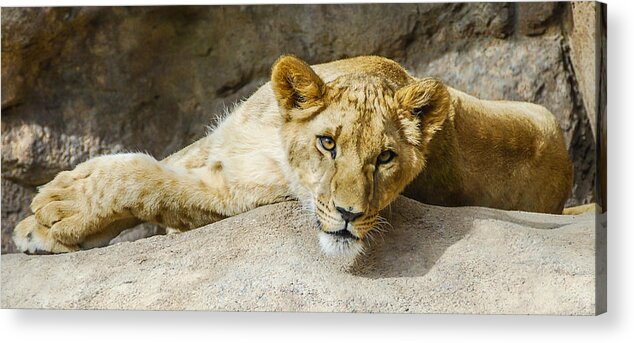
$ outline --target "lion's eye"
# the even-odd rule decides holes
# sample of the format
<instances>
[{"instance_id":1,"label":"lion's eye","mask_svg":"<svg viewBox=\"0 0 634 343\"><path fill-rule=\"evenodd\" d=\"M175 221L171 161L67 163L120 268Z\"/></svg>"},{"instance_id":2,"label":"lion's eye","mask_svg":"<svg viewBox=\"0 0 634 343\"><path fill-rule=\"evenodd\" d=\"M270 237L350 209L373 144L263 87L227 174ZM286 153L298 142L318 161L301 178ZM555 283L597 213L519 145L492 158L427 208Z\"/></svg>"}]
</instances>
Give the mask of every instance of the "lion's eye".
<instances>
[{"instance_id":1,"label":"lion's eye","mask_svg":"<svg viewBox=\"0 0 634 343\"><path fill-rule=\"evenodd\" d=\"M396 155L393 151L389 150L385 150L378 156L377 161L378 164L385 164L390 162Z\"/></svg>"},{"instance_id":2,"label":"lion's eye","mask_svg":"<svg viewBox=\"0 0 634 343\"><path fill-rule=\"evenodd\" d=\"M328 136L322 136L318 137L320 145L326 150L330 152L334 151L336 147L336 144L333 138Z\"/></svg>"}]
</instances>

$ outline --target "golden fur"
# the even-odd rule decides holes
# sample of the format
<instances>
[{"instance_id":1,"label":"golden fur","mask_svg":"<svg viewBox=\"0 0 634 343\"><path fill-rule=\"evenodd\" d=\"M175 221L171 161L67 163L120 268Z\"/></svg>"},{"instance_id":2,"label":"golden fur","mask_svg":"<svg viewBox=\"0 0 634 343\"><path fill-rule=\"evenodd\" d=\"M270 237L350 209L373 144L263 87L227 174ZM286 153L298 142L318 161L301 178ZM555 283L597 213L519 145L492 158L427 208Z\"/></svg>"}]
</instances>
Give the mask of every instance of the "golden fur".
<instances>
[{"instance_id":1,"label":"golden fur","mask_svg":"<svg viewBox=\"0 0 634 343\"><path fill-rule=\"evenodd\" d=\"M74 170L62 172L40 190L31 205L34 215L19 223L14 234L16 245L24 252L64 252L104 245L122 230L141 221L148 221L169 227L171 231L186 231L263 205L290 199L298 199L314 214L320 229L320 243L326 253L357 253L363 249L364 239L376 228L380 211L402 193L427 203L451 206L470 205L560 214L572 187L572 169L558 124L553 115L542 107L528 103L480 100L450 88L434 78L416 79L391 59L369 56L337 61L312 67L294 56L283 56L273 66L271 80L243 103L209 135L162 161L143 154L124 154L98 157L78 165Z\"/></svg>"}]
</instances>

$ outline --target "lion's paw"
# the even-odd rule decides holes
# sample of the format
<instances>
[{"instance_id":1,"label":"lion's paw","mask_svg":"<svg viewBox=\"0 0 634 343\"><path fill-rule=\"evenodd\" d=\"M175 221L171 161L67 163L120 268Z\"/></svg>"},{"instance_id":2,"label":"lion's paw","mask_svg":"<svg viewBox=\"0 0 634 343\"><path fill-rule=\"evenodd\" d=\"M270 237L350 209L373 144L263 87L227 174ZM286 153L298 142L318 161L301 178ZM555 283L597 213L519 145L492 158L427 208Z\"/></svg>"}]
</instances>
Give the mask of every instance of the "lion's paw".
<instances>
[{"instance_id":1,"label":"lion's paw","mask_svg":"<svg viewBox=\"0 0 634 343\"><path fill-rule=\"evenodd\" d=\"M60 253L65 253L79 250L78 245L70 245L64 244L52 237L49 228L40 224L36 219L35 216L29 216L17 224L13 233L13 239L16 246L22 252L33 254Z\"/></svg>"},{"instance_id":2,"label":"lion's paw","mask_svg":"<svg viewBox=\"0 0 634 343\"><path fill-rule=\"evenodd\" d=\"M55 240L68 245L79 244L87 235L92 234L91 230L100 224L96 222L100 216L96 211L95 205L101 203L92 197L101 195L98 188L99 178L91 175L95 164L90 161L78 166L75 170L61 172L50 182L39 189L38 193L31 202L31 209L38 224L49 230L48 234Z\"/></svg>"}]
</instances>

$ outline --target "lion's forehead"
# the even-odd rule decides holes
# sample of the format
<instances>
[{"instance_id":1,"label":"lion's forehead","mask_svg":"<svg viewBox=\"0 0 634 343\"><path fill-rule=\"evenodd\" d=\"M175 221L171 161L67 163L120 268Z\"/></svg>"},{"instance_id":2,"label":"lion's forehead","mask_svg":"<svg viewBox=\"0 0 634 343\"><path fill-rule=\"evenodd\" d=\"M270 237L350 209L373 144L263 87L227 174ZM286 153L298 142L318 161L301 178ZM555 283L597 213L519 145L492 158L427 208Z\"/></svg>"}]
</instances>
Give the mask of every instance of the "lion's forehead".
<instances>
[{"instance_id":1,"label":"lion's forehead","mask_svg":"<svg viewBox=\"0 0 634 343\"><path fill-rule=\"evenodd\" d=\"M398 145L400 122L398 118L398 104L395 98L396 85L392 84L390 80L372 75L348 75L343 76L328 84L329 105L316 122L321 132L333 135L337 142L338 149L344 158L351 163L362 165L375 160L377 156L384 150Z\"/></svg>"},{"instance_id":2,"label":"lion's forehead","mask_svg":"<svg viewBox=\"0 0 634 343\"><path fill-rule=\"evenodd\" d=\"M360 113L367 113L371 115L388 115L394 111L397 103L394 97L396 86L387 79L371 75L359 76L361 75L351 75L342 77L329 84L334 101L342 105L355 110Z\"/></svg>"},{"instance_id":3,"label":"lion's forehead","mask_svg":"<svg viewBox=\"0 0 634 343\"><path fill-rule=\"evenodd\" d=\"M358 122L347 122L343 121L337 127L338 136L336 136L337 148L340 154L339 159L344 165L352 167L360 167L368 164L373 164L379 154L386 149L393 149L397 138L390 134L390 130L386 130L384 124L380 122L374 123L374 125L364 125Z\"/></svg>"},{"instance_id":4,"label":"lion's forehead","mask_svg":"<svg viewBox=\"0 0 634 343\"><path fill-rule=\"evenodd\" d=\"M383 150L392 146L398 138L398 123L395 117L390 113L382 113L371 109L361 110L357 108L351 109L340 109L334 121L338 123L338 140L349 149L353 149L357 153L362 155L367 154L373 155L379 153Z\"/></svg>"},{"instance_id":5,"label":"lion's forehead","mask_svg":"<svg viewBox=\"0 0 634 343\"><path fill-rule=\"evenodd\" d=\"M394 88L385 79L373 77L367 79L359 80L345 80L349 82L340 82L333 85L336 94L332 102L335 114L341 123L347 123L348 128L353 131L353 135L361 139L370 139L374 140L387 130L392 129L396 123L398 106L394 94Z\"/></svg>"}]
</instances>

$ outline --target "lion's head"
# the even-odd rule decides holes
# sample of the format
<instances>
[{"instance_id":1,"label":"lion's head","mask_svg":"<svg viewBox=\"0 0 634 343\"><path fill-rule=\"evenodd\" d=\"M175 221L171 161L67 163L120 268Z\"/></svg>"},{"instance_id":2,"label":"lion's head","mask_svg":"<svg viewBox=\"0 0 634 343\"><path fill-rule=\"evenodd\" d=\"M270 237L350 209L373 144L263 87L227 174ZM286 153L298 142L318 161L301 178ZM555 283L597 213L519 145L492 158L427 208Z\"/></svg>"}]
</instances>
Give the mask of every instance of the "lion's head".
<instances>
[{"instance_id":1,"label":"lion's head","mask_svg":"<svg viewBox=\"0 0 634 343\"><path fill-rule=\"evenodd\" d=\"M328 254L355 254L362 251L364 238L376 227L380 210L386 207L425 166L426 147L436 131L440 129L448 115L449 97L447 89L440 81L433 79L418 80L411 77L395 62L372 56L375 67L367 67L368 57L363 60L365 67L341 75L329 83L324 82L308 64L294 56L283 56L275 63L272 73L272 87L285 122L281 134L288 156L288 161L302 186L308 191L308 202L319 223L321 247Z\"/></svg>"}]
</instances>

